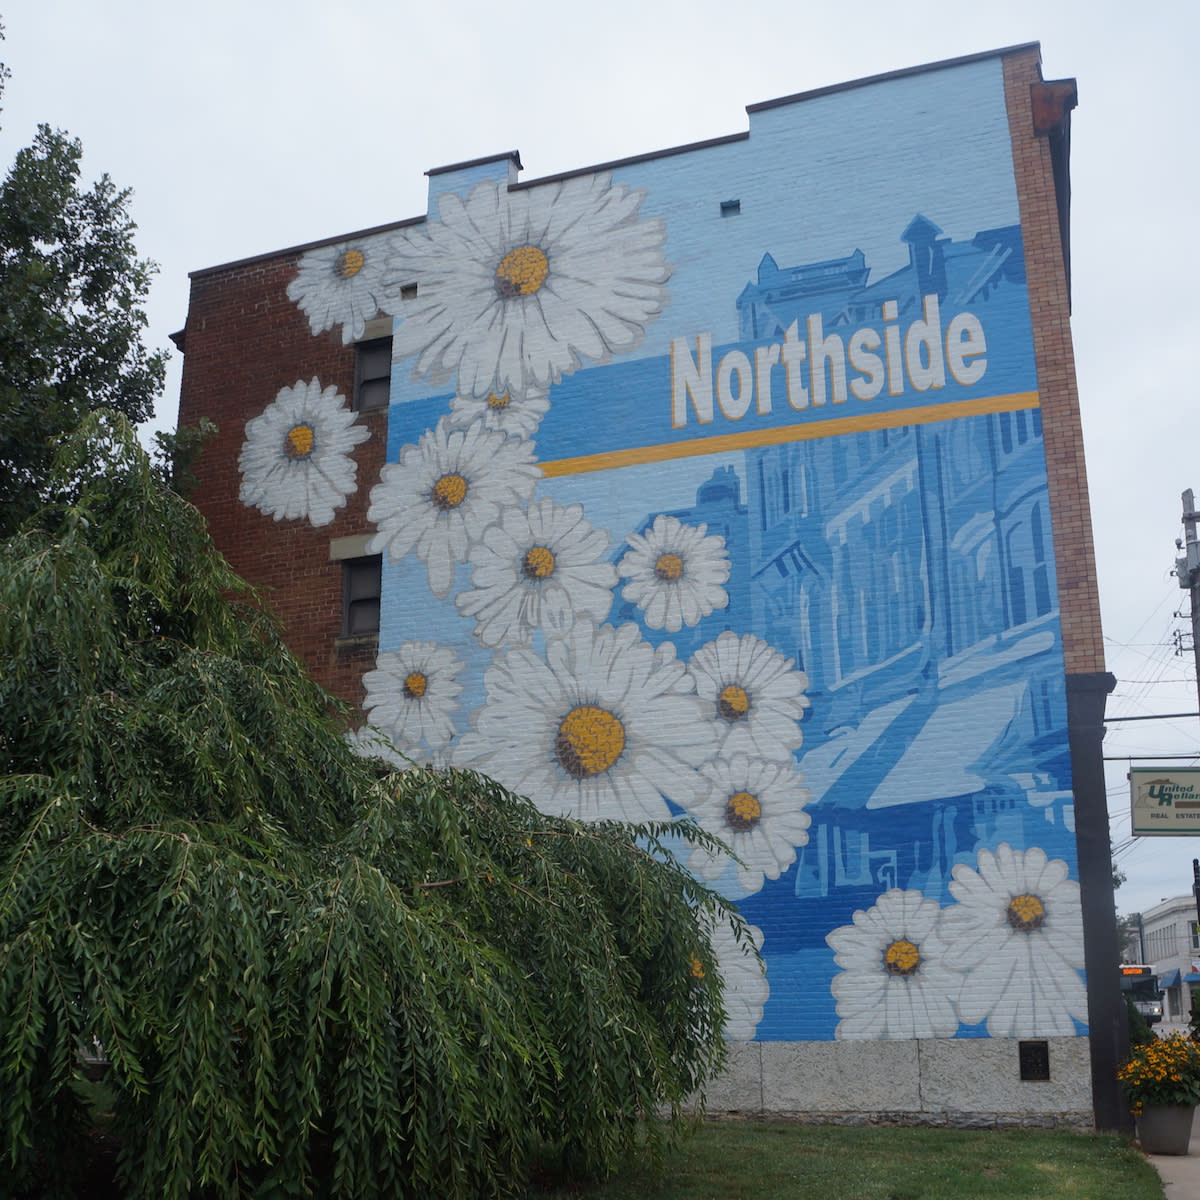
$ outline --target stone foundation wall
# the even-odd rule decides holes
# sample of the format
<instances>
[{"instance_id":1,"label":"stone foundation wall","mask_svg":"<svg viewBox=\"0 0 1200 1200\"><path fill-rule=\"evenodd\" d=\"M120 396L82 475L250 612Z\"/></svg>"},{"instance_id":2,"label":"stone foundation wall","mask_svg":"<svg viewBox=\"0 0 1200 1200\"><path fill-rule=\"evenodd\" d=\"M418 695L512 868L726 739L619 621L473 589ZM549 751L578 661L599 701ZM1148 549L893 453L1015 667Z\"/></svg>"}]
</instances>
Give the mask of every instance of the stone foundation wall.
<instances>
[{"instance_id":1,"label":"stone foundation wall","mask_svg":"<svg viewBox=\"0 0 1200 1200\"><path fill-rule=\"evenodd\" d=\"M1018 1039L927 1039L911 1041L807 1042L747 1042L730 1044L727 1072L708 1090L707 1106L710 1113L748 1117L772 1117L844 1124L907 1124L964 1127L1020 1126L1092 1128L1093 1121L1089 1047L1086 1037L1046 1039L1050 1066L1049 1081L1021 1080Z\"/></svg>"}]
</instances>

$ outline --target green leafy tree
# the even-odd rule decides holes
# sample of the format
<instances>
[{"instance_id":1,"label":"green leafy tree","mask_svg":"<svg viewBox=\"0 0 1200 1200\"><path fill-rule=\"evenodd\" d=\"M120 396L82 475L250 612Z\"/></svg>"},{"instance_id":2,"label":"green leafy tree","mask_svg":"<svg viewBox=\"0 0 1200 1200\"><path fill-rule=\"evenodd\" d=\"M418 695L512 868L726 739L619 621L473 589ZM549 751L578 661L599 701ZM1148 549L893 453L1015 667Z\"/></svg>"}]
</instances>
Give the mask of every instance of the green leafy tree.
<instances>
[{"instance_id":1,"label":"green leafy tree","mask_svg":"<svg viewBox=\"0 0 1200 1200\"><path fill-rule=\"evenodd\" d=\"M56 445L88 410L109 409L140 423L150 416L164 377L164 356L147 351L141 338L147 322L143 306L154 270L153 264L137 259L133 238L135 226L128 212L129 191L118 190L106 175L86 189L80 183L82 149L78 141L42 125L32 145L19 151L0 185L0 535L7 535L49 498L44 491ZM0 63L0 92L8 74Z\"/></svg>"},{"instance_id":2,"label":"green leafy tree","mask_svg":"<svg viewBox=\"0 0 1200 1200\"><path fill-rule=\"evenodd\" d=\"M1128 1024L1128 1036L1130 1046L1146 1045L1154 1042L1157 1036L1143 1015L1137 1008L1131 996L1127 994L1125 1000Z\"/></svg>"},{"instance_id":3,"label":"green leafy tree","mask_svg":"<svg viewBox=\"0 0 1200 1200\"><path fill-rule=\"evenodd\" d=\"M102 1047L121 1194L133 1197L478 1197L516 1193L534 1149L558 1154L576 1173L603 1174L634 1149L662 1150L723 1060L721 983L705 924L731 915L665 852L662 828L591 825L549 817L487 778L463 771L391 770L352 751L343 735L350 715L308 678L261 601L213 549L202 519L140 448L130 423L147 415L162 366L139 342L148 268L135 259L124 196L106 181L78 192L79 145L43 128L0 188L0 876L0 1196L79 1195L90 1142L84 1066Z\"/></svg>"},{"instance_id":4,"label":"green leafy tree","mask_svg":"<svg viewBox=\"0 0 1200 1200\"><path fill-rule=\"evenodd\" d=\"M1142 951L1139 934L1142 926L1142 913L1134 912L1125 914L1117 914L1116 918L1118 951L1121 961L1141 961Z\"/></svg>"},{"instance_id":5,"label":"green leafy tree","mask_svg":"<svg viewBox=\"0 0 1200 1200\"><path fill-rule=\"evenodd\" d=\"M86 1114L76 1094L86 1048L101 1043L109 1060L124 1194L160 1197L213 1195L474 1196L511 1193L536 1145L557 1148L575 1170L602 1174L641 1143L682 1129L684 1107L722 1062L720 979L696 914L720 920L724 909L662 850L662 831L552 819L483 776L418 769L389 774L347 746L344 715L287 651L274 621L211 546L199 514L162 484L125 420L95 414L60 449L49 488L60 495L73 480L71 503L43 508L0 548L0 555L0 929L0 1177L11 1190L45 1177L64 1188L79 1163Z\"/></svg>"}]
</instances>

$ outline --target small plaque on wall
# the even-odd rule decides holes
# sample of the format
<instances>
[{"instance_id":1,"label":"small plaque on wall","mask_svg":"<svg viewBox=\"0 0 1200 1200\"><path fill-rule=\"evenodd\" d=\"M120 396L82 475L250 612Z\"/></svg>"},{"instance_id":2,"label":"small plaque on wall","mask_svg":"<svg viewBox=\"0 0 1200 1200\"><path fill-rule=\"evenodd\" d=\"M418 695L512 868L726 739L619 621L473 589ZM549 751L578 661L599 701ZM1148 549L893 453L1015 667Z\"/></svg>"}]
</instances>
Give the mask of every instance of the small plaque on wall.
<instances>
[{"instance_id":1,"label":"small plaque on wall","mask_svg":"<svg viewBox=\"0 0 1200 1200\"><path fill-rule=\"evenodd\" d=\"M1023 1081L1050 1081L1048 1042L1044 1040L1032 1040L1018 1042L1020 1078Z\"/></svg>"}]
</instances>

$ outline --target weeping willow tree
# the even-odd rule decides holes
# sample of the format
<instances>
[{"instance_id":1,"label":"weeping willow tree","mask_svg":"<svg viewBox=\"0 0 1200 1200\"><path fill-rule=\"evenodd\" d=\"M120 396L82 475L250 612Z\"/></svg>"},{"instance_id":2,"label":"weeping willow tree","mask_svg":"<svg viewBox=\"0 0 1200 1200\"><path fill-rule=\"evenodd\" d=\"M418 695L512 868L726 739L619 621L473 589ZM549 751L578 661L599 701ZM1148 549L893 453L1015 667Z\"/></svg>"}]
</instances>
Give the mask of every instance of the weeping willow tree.
<instances>
[{"instance_id":1,"label":"weeping willow tree","mask_svg":"<svg viewBox=\"0 0 1200 1200\"><path fill-rule=\"evenodd\" d=\"M77 1088L87 1053L102 1046L125 1196L490 1196L518 1191L532 1146L557 1148L578 1170L602 1174L649 1136L652 1149L670 1139L722 1060L720 979L701 923L721 908L657 844L664 831L551 819L484 776L419 769L388 773L347 747L344 712L304 674L257 597L213 550L198 513L162 484L122 418L92 416L62 448L45 494L56 498L2 543L0 569L0 1191L70 1194L87 1142L89 1116Z\"/></svg>"}]
</instances>

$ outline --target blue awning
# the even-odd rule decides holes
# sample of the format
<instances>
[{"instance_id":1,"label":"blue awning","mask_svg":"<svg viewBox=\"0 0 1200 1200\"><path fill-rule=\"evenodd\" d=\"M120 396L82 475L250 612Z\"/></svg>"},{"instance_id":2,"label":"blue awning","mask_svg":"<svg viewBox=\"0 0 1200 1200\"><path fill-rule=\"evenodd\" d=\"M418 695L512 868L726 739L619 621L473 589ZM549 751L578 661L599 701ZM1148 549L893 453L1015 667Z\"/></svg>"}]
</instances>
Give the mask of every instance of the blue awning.
<instances>
[{"instance_id":1,"label":"blue awning","mask_svg":"<svg viewBox=\"0 0 1200 1200\"><path fill-rule=\"evenodd\" d=\"M985 772L977 771L977 765L1009 730L1020 715L1028 688L1025 681L985 690L969 698L945 703L936 708L889 773L871 795L866 808L872 810L919 802L935 797L947 797L974 793L984 788L988 781Z\"/></svg>"},{"instance_id":2,"label":"blue awning","mask_svg":"<svg viewBox=\"0 0 1200 1200\"><path fill-rule=\"evenodd\" d=\"M1196 972L1193 972L1182 977L1182 981L1191 984L1200 983L1200 973Z\"/></svg>"},{"instance_id":3,"label":"blue awning","mask_svg":"<svg viewBox=\"0 0 1200 1200\"><path fill-rule=\"evenodd\" d=\"M1180 969L1175 968L1169 970L1160 976L1159 984L1160 988L1166 988L1177 987L1180 985L1181 977Z\"/></svg>"}]
</instances>

